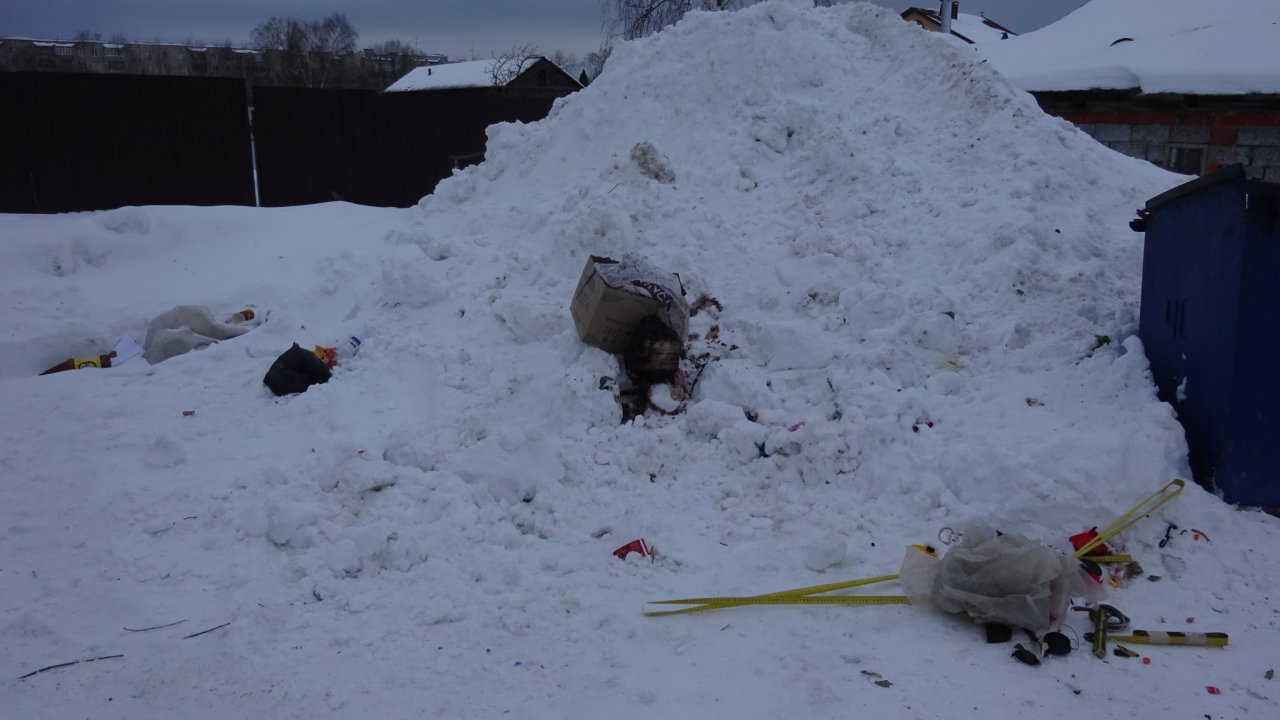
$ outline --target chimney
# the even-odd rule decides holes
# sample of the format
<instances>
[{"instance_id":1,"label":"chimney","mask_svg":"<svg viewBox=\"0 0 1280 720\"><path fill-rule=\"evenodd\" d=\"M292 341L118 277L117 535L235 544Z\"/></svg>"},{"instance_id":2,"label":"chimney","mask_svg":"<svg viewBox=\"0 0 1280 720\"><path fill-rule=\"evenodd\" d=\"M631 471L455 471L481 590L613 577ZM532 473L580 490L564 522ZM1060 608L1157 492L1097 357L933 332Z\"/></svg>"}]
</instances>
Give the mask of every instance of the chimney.
<instances>
[{"instance_id":1,"label":"chimney","mask_svg":"<svg viewBox=\"0 0 1280 720\"><path fill-rule=\"evenodd\" d=\"M954 0L942 0L939 15L941 22L940 32L947 35L951 34L952 28L952 21L958 14L958 6Z\"/></svg>"},{"instance_id":2,"label":"chimney","mask_svg":"<svg viewBox=\"0 0 1280 720\"><path fill-rule=\"evenodd\" d=\"M953 21L958 19L958 14L959 4L958 0L952 0L951 7L951 18Z\"/></svg>"}]
</instances>

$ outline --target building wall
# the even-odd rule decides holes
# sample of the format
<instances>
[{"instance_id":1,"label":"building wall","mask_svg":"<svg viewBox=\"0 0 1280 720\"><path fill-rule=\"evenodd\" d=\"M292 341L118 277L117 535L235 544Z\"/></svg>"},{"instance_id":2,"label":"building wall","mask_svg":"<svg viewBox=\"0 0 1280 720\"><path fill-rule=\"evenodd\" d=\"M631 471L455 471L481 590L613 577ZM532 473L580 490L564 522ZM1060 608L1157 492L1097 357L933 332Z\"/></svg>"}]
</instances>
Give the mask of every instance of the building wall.
<instances>
[{"instance_id":1,"label":"building wall","mask_svg":"<svg viewBox=\"0 0 1280 720\"><path fill-rule=\"evenodd\" d=\"M1196 174L1209 173L1228 165L1240 163L1250 177L1280 183L1280 96L1141 96L1129 93L1095 91L1074 93L1036 93L1036 99L1046 112L1071 122L1100 142L1117 151L1175 171ZM1191 161L1198 159L1197 167L1190 167Z\"/></svg>"},{"instance_id":2,"label":"building wall","mask_svg":"<svg viewBox=\"0 0 1280 720\"><path fill-rule=\"evenodd\" d=\"M509 82L506 86L510 88L562 90L568 92L576 91L581 88L581 84L549 61L544 59L540 59L521 74Z\"/></svg>"},{"instance_id":3,"label":"building wall","mask_svg":"<svg viewBox=\"0 0 1280 720\"><path fill-rule=\"evenodd\" d=\"M226 46L189 46L161 43L112 43L97 41L38 41L23 39L0 39L0 72L59 72L183 76L241 77L255 85L360 88L381 90L419 64L444 62L445 56L386 55L368 52L334 56L321 53L290 53L272 50L262 51Z\"/></svg>"}]
</instances>

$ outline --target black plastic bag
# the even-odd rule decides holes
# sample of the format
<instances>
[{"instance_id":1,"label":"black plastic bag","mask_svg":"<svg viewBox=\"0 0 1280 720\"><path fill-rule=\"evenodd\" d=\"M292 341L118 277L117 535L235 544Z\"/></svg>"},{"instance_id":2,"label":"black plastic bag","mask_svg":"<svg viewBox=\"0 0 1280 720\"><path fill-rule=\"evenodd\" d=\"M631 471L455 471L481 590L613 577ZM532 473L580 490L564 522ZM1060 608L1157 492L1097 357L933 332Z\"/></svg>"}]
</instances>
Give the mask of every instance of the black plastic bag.
<instances>
[{"instance_id":1,"label":"black plastic bag","mask_svg":"<svg viewBox=\"0 0 1280 720\"><path fill-rule=\"evenodd\" d=\"M280 396L304 392L312 385L326 383L331 377L330 369L315 354L304 349L295 342L292 347L276 359L266 374L263 381L275 395Z\"/></svg>"}]
</instances>

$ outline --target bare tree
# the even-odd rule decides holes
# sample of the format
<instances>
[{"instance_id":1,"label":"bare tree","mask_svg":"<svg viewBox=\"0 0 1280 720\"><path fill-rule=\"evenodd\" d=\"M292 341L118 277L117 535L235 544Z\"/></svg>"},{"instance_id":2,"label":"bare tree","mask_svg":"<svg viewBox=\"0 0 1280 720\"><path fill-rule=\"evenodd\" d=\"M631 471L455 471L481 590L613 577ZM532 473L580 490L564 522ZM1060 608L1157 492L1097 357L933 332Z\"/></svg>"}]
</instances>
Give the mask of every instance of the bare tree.
<instances>
[{"instance_id":1,"label":"bare tree","mask_svg":"<svg viewBox=\"0 0 1280 720\"><path fill-rule=\"evenodd\" d=\"M610 37L606 36L602 39L599 49L588 54L585 63L585 71L591 80L597 78L603 71L606 64L614 49L613 43Z\"/></svg>"},{"instance_id":2,"label":"bare tree","mask_svg":"<svg viewBox=\"0 0 1280 720\"><path fill-rule=\"evenodd\" d=\"M333 13L318 21L306 21L296 18L273 17L257 26L251 32L251 45L258 50L280 50L290 52L323 52L335 54L345 54L355 52L358 32L343 13Z\"/></svg>"},{"instance_id":3,"label":"bare tree","mask_svg":"<svg viewBox=\"0 0 1280 720\"><path fill-rule=\"evenodd\" d=\"M611 18L606 24L611 34L630 40L654 33L680 20L684 15L693 10L716 11L729 10L745 4L746 0L602 0L604 11Z\"/></svg>"},{"instance_id":4,"label":"bare tree","mask_svg":"<svg viewBox=\"0 0 1280 720\"><path fill-rule=\"evenodd\" d=\"M273 17L251 30L251 44L255 49L280 51L287 54L282 60L283 79L309 87L324 88L339 83L345 68L341 56L356 52L358 33L343 13L332 13L319 21L306 21L296 18Z\"/></svg>"},{"instance_id":5,"label":"bare tree","mask_svg":"<svg viewBox=\"0 0 1280 720\"><path fill-rule=\"evenodd\" d=\"M356 49L358 33L344 14L335 12L327 16L317 23L312 24L310 31L312 42L312 51L331 53L336 55L353 53Z\"/></svg>"},{"instance_id":6,"label":"bare tree","mask_svg":"<svg viewBox=\"0 0 1280 720\"><path fill-rule=\"evenodd\" d=\"M583 66L583 62L575 54L566 52L562 50L557 50L547 57L555 64L567 73L573 75L573 70L580 70Z\"/></svg>"},{"instance_id":7,"label":"bare tree","mask_svg":"<svg viewBox=\"0 0 1280 720\"><path fill-rule=\"evenodd\" d=\"M538 47L529 45L514 47L502 54L494 57L494 61L489 70L490 75L493 85L501 87L512 81L524 71L533 59L539 57Z\"/></svg>"},{"instance_id":8,"label":"bare tree","mask_svg":"<svg viewBox=\"0 0 1280 720\"><path fill-rule=\"evenodd\" d=\"M102 37L101 33L91 31L87 29L82 29L77 33L73 39L75 41L101 41Z\"/></svg>"},{"instance_id":9,"label":"bare tree","mask_svg":"<svg viewBox=\"0 0 1280 720\"><path fill-rule=\"evenodd\" d=\"M307 26L304 21L294 18L273 17L255 27L251 32L250 39L252 47L259 50L277 50L289 52L304 52L308 50Z\"/></svg>"}]
</instances>

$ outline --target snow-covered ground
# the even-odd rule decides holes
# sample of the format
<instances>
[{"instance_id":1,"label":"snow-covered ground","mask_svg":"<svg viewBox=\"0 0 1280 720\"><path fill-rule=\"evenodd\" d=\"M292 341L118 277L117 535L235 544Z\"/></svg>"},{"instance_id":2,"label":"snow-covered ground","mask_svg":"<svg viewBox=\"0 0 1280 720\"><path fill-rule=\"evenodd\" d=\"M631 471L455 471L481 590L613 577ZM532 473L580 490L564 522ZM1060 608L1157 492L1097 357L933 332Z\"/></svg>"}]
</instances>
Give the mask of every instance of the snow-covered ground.
<instances>
[{"instance_id":1,"label":"snow-covered ground","mask_svg":"<svg viewBox=\"0 0 1280 720\"><path fill-rule=\"evenodd\" d=\"M1142 629L1230 632L1229 649L1138 647L1151 663L1077 651L1032 669L1009 658L1013 644L987 645L973 622L922 606L746 608L668 618L642 616L645 601L694 595L749 594L896 572L905 548L977 517L1064 550L1069 535L1105 523L1187 469L1181 428L1156 396L1136 333L1142 241L1126 224L1146 199L1187 179L1109 151L1037 106L986 65L872 5L810 9L807 2L767 2L733 14L694 15L668 32L618 48L605 75L536 124L493 127L486 163L460 172L410 211L333 204L283 209L149 207L53 216L0 216L0 401L4 500L0 532L0 716L19 718L422 718L1273 717L1277 707L1277 614L1280 520L1229 506L1195 486L1117 539L1147 573L1109 596ZM587 255L632 253L679 273L692 298L709 294L721 304L691 319L692 350L715 355L685 413L621 423L617 400L600 382L619 373L615 358L579 342L567 308ZM268 321L241 337L165 361L35 376L68 357L95 354L177 304L204 304L222 315L252 304ZM291 344L332 344L352 334L365 344L325 385L279 400L261 384L268 366ZM658 555L620 561L611 551L643 536ZM640 168L630 151L647 141L663 156ZM52 664L113 655L120 656L19 677ZM1082 637L1088 623L1073 614L1067 634ZM663 157L675 181L654 180Z\"/></svg>"}]
</instances>

